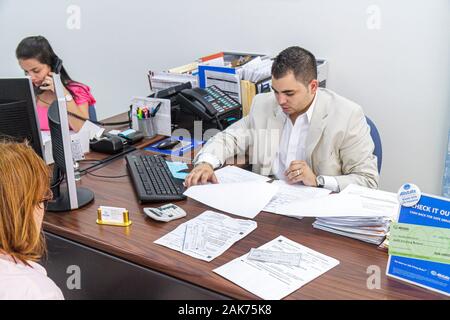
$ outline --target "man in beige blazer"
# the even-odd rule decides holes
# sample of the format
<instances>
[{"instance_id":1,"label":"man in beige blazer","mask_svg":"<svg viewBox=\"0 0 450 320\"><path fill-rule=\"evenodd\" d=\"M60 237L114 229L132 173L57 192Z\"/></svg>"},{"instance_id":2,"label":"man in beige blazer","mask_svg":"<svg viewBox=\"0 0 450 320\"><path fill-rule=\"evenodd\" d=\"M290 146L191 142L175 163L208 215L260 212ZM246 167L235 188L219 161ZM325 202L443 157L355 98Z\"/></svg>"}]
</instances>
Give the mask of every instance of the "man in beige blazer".
<instances>
[{"instance_id":1,"label":"man in beige blazer","mask_svg":"<svg viewBox=\"0 0 450 320\"><path fill-rule=\"evenodd\" d=\"M376 157L373 155L374 145L370 135L370 130L361 107L355 103L327 89L318 88L316 59L311 53L299 47L289 47L281 52L275 59L272 68L272 86L273 92L260 94L255 97L249 114L209 140L194 160L194 168L184 181L187 187L208 182L218 183L213 170L224 164L227 159L235 155L244 155L248 151L251 164L254 172L265 175L273 175L290 183L301 183L308 186L323 187L338 192L351 183L377 189L379 180Z\"/></svg>"}]
</instances>

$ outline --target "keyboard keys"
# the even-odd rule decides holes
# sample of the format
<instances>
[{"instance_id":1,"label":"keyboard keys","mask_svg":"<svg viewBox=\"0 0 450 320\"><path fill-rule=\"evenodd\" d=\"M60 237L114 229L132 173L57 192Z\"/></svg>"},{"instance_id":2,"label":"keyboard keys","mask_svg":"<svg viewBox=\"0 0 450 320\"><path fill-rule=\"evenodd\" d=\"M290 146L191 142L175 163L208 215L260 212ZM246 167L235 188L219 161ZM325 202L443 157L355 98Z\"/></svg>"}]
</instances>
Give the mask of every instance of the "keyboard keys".
<instances>
[{"instance_id":1,"label":"keyboard keys","mask_svg":"<svg viewBox=\"0 0 450 320\"><path fill-rule=\"evenodd\" d=\"M127 165L138 197L141 202L178 200L186 198L182 193L183 193L185 189L181 181L173 178L167 165L164 158L158 155L149 155L141 153L126 156Z\"/></svg>"}]
</instances>

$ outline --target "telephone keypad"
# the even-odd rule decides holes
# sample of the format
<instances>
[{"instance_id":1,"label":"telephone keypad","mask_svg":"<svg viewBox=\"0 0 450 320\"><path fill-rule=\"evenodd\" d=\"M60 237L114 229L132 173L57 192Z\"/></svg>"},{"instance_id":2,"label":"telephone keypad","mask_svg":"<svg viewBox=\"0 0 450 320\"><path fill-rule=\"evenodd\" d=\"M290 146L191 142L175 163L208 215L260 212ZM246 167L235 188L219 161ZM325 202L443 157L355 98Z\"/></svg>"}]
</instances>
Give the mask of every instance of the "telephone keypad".
<instances>
[{"instance_id":1,"label":"telephone keypad","mask_svg":"<svg viewBox=\"0 0 450 320\"><path fill-rule=\"evenodd\" d=\"M224 113L232 109L240 108L240 104L220 89L214 85L211 86L204 89L207 93L208 94L204 97L206 98L219 113Z\"/></svg>"}]
</instances>

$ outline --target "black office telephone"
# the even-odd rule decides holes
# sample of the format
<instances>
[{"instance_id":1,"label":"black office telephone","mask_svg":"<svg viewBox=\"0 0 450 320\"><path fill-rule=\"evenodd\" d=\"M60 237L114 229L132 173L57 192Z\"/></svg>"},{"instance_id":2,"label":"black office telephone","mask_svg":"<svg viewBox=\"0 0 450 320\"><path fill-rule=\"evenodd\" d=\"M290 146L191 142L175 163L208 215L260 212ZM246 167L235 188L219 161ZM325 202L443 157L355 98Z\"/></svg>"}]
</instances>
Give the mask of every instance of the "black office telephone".
<instances>
[{"instance_id":1,"label":"black office telephone","mask_svg":"<svg viewBox=\"0 0 450 320\"><path fill-rule=\"evenodd\" d=\"M219 118L233 111L241 109L241 104L235 100L216 86L213 85L204 89L199 88L189 89L184 89L179 93L177 98L181 108L189 109L196 115L205 120L210 120Z\"/></svg>"},{"instance_id":2,"label":"black office telephone","mask_svg":"<svg viewBox=\"0 0 450 320\"><path fill-rule=\"evenodd\" d=\"M61 70L63 61L57 56L55 55L53 58L53 62L51 66L51 71L57 74L59 74ZM39 87L33 86L34 92L35 95L37 96L43 93L44 93L45 90L44 90ZM42 86L46 87L46 85L42 85Z\"/></svg>"}]
</instances>

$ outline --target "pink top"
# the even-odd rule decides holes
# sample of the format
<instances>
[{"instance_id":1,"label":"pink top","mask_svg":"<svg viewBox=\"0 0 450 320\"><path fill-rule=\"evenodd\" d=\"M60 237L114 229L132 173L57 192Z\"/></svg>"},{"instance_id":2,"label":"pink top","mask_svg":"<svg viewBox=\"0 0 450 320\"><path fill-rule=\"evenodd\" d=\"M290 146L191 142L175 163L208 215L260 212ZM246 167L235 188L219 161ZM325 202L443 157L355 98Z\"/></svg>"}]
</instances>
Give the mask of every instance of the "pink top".
<instances>
[{"instance_id":1,"label":"pink top","mask_svg":"<svg viewBox=\"0 0 450 320\"><path fill-rule=\"evenodd\" d=\"M75 103L78 105L85 104L87 101L88 105L95 105L96 101L90 92L90 88L83 84L77 82L73 82L69 84L68 83L67 87L73 94L73 98ZM47 113L48 115L48 106L41 104L38 99L36 106L41 130L49 130L48 118Z\"/></svg>"}]
</instances>

